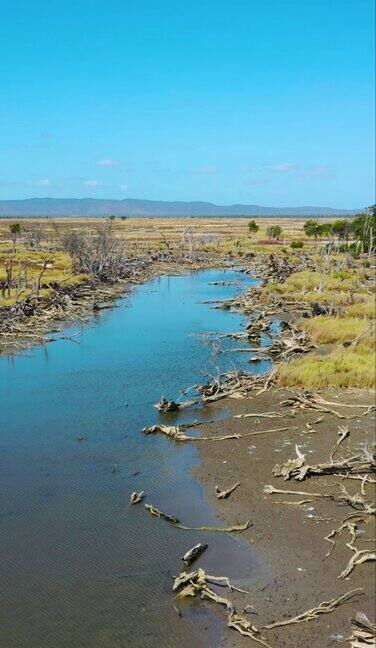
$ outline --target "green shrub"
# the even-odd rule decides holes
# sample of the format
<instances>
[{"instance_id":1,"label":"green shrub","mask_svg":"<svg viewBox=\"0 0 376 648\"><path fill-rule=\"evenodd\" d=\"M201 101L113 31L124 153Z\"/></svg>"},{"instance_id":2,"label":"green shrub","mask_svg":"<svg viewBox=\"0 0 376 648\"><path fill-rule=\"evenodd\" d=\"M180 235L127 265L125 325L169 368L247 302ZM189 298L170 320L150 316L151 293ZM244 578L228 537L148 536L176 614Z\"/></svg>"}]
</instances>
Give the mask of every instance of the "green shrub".
<instances>
[{"instance_id":1,"label":"green shrub","mask_svg":"<svg viewBox=\"0 0 376 648\"><path fill-rule=\"evenodd\" d=\"M305 246L304 245L303 241L293 241L290 243L290 247L293 249L301 249Z\"/></svg>"}]
</instances>

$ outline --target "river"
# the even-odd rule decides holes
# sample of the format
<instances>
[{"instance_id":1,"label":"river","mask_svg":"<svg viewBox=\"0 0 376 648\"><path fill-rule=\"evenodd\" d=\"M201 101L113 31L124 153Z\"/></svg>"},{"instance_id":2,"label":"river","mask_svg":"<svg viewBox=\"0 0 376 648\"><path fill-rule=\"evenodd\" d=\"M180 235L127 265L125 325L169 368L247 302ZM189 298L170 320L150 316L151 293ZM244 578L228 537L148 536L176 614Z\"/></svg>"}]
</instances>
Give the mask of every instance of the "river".
<instances>
[{"instance_id":1,"label":"river","mask_svg":"<svg viewBox=\"0 0 376 648\"><path fill-rule=\"evenodd\" d=\"M262 574L265 567L240 536L181 531L149 514L142 505L128 506L131 491L146 490L146 501L180 518L185 525L221 525L191 470L199 460L194 444L177 444L159 435L142 435L141 428L157 422L160 414L151 406L162 396L177 398L182 388L204 381L218 369L231 369L235 354L229 350L240 343L225 340L226 352L214 357L212 347L194 333L239 330L243 319L239 314L214 308L203 301L229 298L258 281L232 270L212 270L178 276L167 276L138 287L112 310L102 311L98 318L71 340L59 340L10 358L0 358L0 604L1 646L7 648L92 648L159 647L163 648L215 646L224 634L224 627L212 611L198 602L183 606L181 618L172 607L172 577L181 570L180 556L197 541L208 542L210 547L197 563L213 574L230 576L243 583ZM225 405L185 412L178 421L229 415ZM236 354L236 362L249 368L247 354ZM212 285L221 281L235 282L230 285ZM256 370L263 371L268 367L262 362Z\"/></svg>"}]
</instances>

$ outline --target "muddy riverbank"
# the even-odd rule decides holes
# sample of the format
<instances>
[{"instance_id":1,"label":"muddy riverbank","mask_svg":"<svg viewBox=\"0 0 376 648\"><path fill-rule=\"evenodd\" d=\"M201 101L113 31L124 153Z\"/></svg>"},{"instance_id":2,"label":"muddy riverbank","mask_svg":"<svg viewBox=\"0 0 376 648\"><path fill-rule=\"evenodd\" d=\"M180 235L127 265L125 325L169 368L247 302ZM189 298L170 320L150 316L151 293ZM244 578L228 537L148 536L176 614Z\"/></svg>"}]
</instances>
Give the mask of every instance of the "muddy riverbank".
<instances>
[{"instance_id":1,"label":"muddy riverbank","mask_svg":"<svg viewBox=\"0 0 376 648\"><path fill-rule=\"evenodd\" d=\"M200 431L203 435L240 433L243 438L226 444L199 444L202 462L194 471L206 487L212 504L226 525L248 518L252 520L253 525L244 536L268 567L272 576L267 584L249 581L249 595L234 594L233 598L240 610L247 604L253 605L249 617L257 627L290 618L356 588L362 588L363 593L317 620L266 631L267 641L272 646L295 648L325 648L350 635L350 620L360 610L373 619L375 603L375 572L369 563L358 566L346 579L338 579L351 557L353 551L346 545L350 538L346 530L338 537L335 549L329 558L324 558L331 546L324 538L355 510L341 503L304 496L264 494L264 486L271 484L276 488L308 492L339 493L343 483L352 495L360 490L360 482L333 475L322 475L299 482L273 477L272 470L275 465L296 457L295 443L312 463L326 461L338 437L339 424L347 424L350 434L338 456L346 456L348 447L357 448L374 442L375 414L360 416L366 410L359 407L357 418L343 421L328 413L322 422L315 424L319 417L317 411L303 411L280 419L251 418L236 419L231 417L223 421L210 424ZM284 412L279 403L292 394L283 390L274 390L261 395L251 394L248 398L229 404L234 415L246 413ZM349 393L331 392L325 395L330 401L369 405L374 402L373 393L353 391ZM357 546L362 549L372 549L375 533L374 522L360 526ZM242 648L251 644L249 639L231 631L221 645ZM237 481L242 483L227 500L218 500L215 494L216 485L226 489ZM372 483L365 486L366 499L373 500L375 488ZM344 415L355 415L352 408L338 407ZM301 505L293 504L305 499L309 501ZM277 431L262 433L270 428ZM295 429L278 431L286 427Z\"/></svg>"}]
</instances>

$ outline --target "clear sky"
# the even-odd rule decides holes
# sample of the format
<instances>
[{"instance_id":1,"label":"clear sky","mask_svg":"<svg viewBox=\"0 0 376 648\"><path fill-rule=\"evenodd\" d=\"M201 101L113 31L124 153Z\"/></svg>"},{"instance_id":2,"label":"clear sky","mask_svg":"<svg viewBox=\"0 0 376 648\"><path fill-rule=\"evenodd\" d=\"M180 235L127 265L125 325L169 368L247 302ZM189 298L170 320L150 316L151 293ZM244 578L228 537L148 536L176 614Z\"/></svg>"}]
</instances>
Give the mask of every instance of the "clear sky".
<instances>
[{"instance_id":1,"label":"clear sky","mask_svg":"<svg viewBox=\"0 0 376 648\"><path fill-rule=\"evenodd\" d=\"M0 198L61 197L144 198L166 200L206 200L223 204L240 202L271 206L314 205L357 208L374 203L373 136L373 50L374 0L3 0L1 4L0 39L1 98L0 103Z\"/></svg>"}]
</instances>

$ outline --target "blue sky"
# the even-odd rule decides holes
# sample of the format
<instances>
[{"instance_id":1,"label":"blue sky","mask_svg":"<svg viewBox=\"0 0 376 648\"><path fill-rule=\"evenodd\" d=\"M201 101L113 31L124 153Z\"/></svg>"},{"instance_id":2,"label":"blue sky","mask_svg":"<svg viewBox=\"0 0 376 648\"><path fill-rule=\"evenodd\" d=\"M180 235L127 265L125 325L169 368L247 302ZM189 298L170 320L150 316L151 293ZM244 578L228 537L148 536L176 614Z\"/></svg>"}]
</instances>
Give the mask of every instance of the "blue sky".
<instances>
[{"instance_id":1,"label":"blue sky","mask_svg":"<svg viewBox=\"0 0 376 648\"><path fill-rule=\"evenodd\" d=\"M374 202L373 120L373 0L69 0L3 0L0 27L0 69L1 81L0 122L0 199L40 196L139 198L167 200L206 200L223 204L240 202L272 206L318 205L357 208Z\"/></svg>"}]
</instances>

